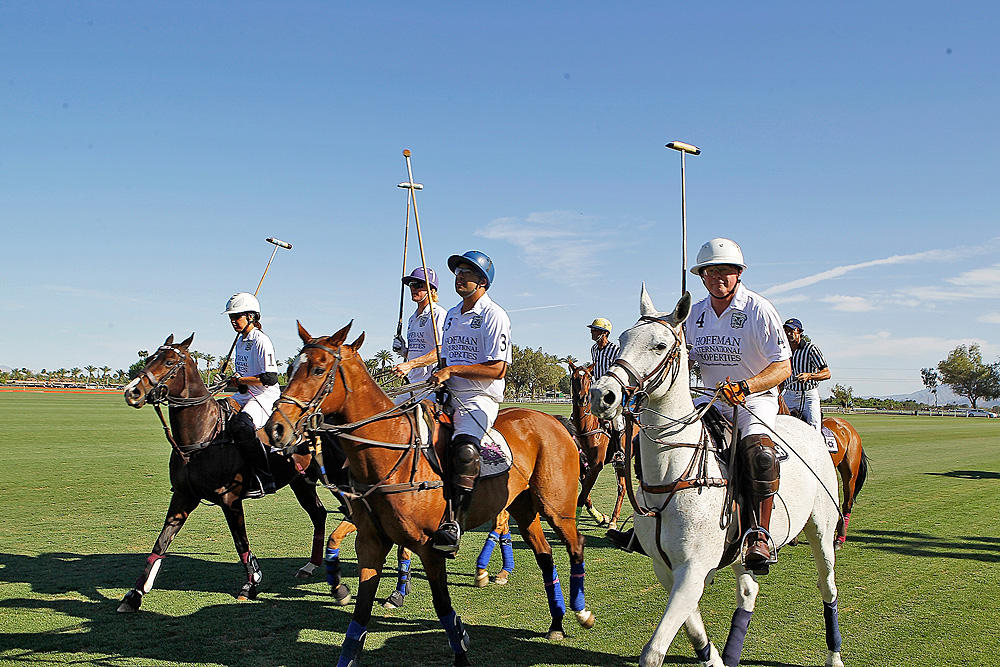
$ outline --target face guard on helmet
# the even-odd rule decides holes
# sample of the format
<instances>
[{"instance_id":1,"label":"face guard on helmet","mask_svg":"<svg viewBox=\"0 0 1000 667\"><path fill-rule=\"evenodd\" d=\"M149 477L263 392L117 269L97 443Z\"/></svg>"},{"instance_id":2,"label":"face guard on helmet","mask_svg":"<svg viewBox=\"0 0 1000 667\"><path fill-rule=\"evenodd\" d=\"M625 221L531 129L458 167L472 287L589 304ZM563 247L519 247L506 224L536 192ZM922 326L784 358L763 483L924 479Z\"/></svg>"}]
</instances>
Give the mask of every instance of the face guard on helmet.
<instances>
[{"instance_id":1,"label":"face guard on helmet","mask_svg":"<svg viewBox=\"0 0 1000 667\"><path fill-rule=\"evenodd\" d=\"M486 279L486 290L491 286L494 278L494 269L492 260L485 254L479 251L473 250L467 252L462 255L452 255L448 260L448 266L450 271L454 272L460 263L464 262L472 265L482 277Z\"/></svg>"},{"instance_id":2,"label":"face guard on helmet","mask_svg":"<svg viewBox=\"0 0 1000 667\"><path fill-rule=\"evenodd\" d=\"M221 314L226 315L230 315L249 312L260 314L260 307L257 298L252 294L244 292L240 292L232 296L227 303L226 310Z\"/></svg>"},{"instance_id":3,"label":"face guard on helmet","mask_svg":"<svg viewBox=\"0 0 1000 667\"><path fill-rule=\"evenodd\" d=\"M730 265L735 266L742 270L747 268L740 248L734 241L723 238L714 238L703 245L697 254L697 263L689 270L696 275L700 275L702 270L707 267L717 265Z\"/></svg>"}]
</instances>

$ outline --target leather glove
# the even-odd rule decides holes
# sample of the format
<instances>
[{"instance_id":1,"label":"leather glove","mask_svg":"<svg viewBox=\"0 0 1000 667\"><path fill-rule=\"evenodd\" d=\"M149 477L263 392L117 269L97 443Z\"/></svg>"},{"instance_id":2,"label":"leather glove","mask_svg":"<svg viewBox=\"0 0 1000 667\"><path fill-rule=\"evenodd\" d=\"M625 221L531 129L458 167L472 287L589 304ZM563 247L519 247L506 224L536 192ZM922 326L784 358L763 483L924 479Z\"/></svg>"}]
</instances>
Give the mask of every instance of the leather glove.
<instances>
[{"instance_id":1,"label":"leather glove","mask_svg":"<svg viewBox=\"0 0 1000 667\"><path fill-rule=\"evenodd\" d=\"M393 352L405 357L407 348L405 340L400 336L398 335L393 338L392 347Z\"/></svg>"},{"instance_id":2,"label":"leather glove","mask_svg":"<svg viewBox=\"0 0 1000 667\"><path fill-rule=\"evenodd\" d=\"M744 380L737 382L730 382L727 377L727 382L720 382L716 384L716 389L721 391L721 395L727 403L734 406L743 404L750 393L747 382Z\"/></svg>"}]
</instances>

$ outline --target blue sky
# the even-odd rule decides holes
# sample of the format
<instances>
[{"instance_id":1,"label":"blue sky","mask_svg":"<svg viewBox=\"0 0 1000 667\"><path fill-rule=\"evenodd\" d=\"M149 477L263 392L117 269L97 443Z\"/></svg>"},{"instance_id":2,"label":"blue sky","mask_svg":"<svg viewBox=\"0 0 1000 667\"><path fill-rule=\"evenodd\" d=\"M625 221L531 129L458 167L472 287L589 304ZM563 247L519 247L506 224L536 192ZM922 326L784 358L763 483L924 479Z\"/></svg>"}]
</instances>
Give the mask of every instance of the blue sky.
<instances>
[{"instance_id":1,"label":"blue sky","mask_svg":"<svg viewBox=\"0 0 1000 667\"><path fill-rule=\"evenodd\" d=\"M708 238L727 235L742 245L748 265L743 282L772 299L783 317L798 317L829 359L834 382L850 384L858 395L904 394L921 388L919 368L934 365L959 343L979 343L988 362L1000 359L1000 201L999 9L992 3L517 3L147 2L7 2L0 5L0 222L6 247L0 269L0 365L38 369L92 365L124 368L171 333L196 336L194 348L220 356L230 347L232 330L220 312L231 293L255 288L272 249L263 239L271 235L293 243L293 251L279 251L260 291L265 327L282 359L297 351L296 318L315 334L330 334L353 318L369 355L388 347L396 325L406 206L404 148L410 148L425 248L430 266L443 270L448 255L478 248L494 258L497 274L491 296L510 312L516 344L588 358L588 322L607 316L619 331L636 320L642 280L660 309L669 310L679 297L681 269L680 159L663 145L673 139L697 144L704 153L687 159L688 257ZM696 299L706 294L696 278L687 282ZM445 287L442 302L458 299Z\"/></svg>"}]
</instances>

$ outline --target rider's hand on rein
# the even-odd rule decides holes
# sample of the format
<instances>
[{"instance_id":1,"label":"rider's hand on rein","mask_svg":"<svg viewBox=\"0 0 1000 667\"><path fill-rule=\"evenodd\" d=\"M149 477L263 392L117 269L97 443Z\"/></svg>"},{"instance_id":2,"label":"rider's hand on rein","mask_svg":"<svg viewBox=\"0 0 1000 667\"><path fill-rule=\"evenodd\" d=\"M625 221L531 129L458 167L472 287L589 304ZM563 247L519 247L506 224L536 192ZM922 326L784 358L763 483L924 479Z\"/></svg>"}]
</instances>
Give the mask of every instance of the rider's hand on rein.
<instances>
[{"instance_id":1,"label":"rider's hand on rein","mask_svg":"<svg viewBox=\"0 0 1000 667\"><path fill-rule=\"evenodd\" d=\"M727 377L727 382L721 382L717 383L716 388L725 401L734 406L743 404L750 393L748 385L746 381L742 380L738 382L730 382Z\"/></svg>"}]
</instances>

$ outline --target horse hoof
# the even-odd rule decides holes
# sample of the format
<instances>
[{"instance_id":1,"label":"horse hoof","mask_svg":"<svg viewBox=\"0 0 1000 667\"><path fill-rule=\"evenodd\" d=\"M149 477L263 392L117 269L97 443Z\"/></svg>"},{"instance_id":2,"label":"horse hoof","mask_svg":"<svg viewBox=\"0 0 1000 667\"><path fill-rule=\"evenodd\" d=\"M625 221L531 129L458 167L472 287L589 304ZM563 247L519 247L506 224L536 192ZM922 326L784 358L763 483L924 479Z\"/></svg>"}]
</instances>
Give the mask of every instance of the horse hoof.
<instances>
[{"instance_id":1,"label":"horse hoof","mask_svg":"<svg viewBox=\"0 0 1000 667\"><path fill-rule=\"evenodd\" d=\"M642 667L662 667L665 657L665 653L660 653L650 650L647 645L640 656L639 663Z\"/></svg>"},{"instance_id":2,"label":"horse hoof","mask_svg":"<svg viewBox=\"0 0 1000 667\"><path fill-rule=\"evenodd\" d=\"M381 606L386 609L394 609L401 608L404 603L404 597L398 590L394 590Z\"/></svg>"},{"instance_id":3,"label":"horse hoof","mask_svg":"<svg viewBox=\"0 0 1000 667\"><path fill-rule=\"evenodd\" d=\"M489 578L488 571L484 569L477 569L474 582L474 587L486 587L489 582Z\"/></svg>"},{"instance_id":4,"label":"horse hoof","mask_svg":"<svg viewBox=\"0 0 1000 667\"><path fill-rule=\"evenodd\" d=\"M795 537L790 540L787 544L789 545L787 546L797 546L798 544L798 537Z\"/></svg>"},{"instance_id":5,"label":"horse hoof","mask_svg":"<svg viewBox=\"0 0 1000 667\"><path fill-rule=\"evenodd\" d=\"M589 610L584 609L575 613L577 620L582 627L589 630L594 627L596 620L595 615Z\"/></svg>"},{"instance_id":6,"label":"horse hoof","mask_svg":"<svg viewBox=\"0 0 1000 667\"><path fill-rule=\"evenodd\" d=\"M128 613L138 611L141 605L142 595L133 589L126 594L123 598L120 605L116 611L119 613Z\"/></svg>"},{"instance_id":7,"label":"horse hoof","mask_svg":"<svg viewBox=\"0 0 1000 667\"><path fill-rule=\"evenodd\" d=\"M454 667L471 667L472 663L468 657L467 651L459 654L456 654L454 664L453 662Z\"/></svg>"},{"instance_id":8,"label":"horse hoof","mask_svg":"<svg viewBox=\"0 0 1000 667\"><path fill-rule=\"evenodd\" d=\"M310 562L303 566L296 572L295 577L298 579L308 579L312 577L314 573L318 566Z\"/></svg>"},{"instance_id":9,"label":"horse hoof","mask_svg":"<svg viewBox=\"0 0 1000 667\"><path fill-rule=\"evenodd\" d=\"M842 660L839 652L828 652L828 657L824 667L844 667L844 663Z\"/></svg>"},{"instance_id":10,"label":"horse hoof","mask_svg":"<svg viewBox=\"0 0 1000 667\"><path fill-rule=\"evenodd\" d=\"M336 588L332 588L331 591L336 606L346 606L352 601L352 596L349 588L346 584L341 584Z\"/></svg>"},{"instance_id":11,"label":"horse hoof","mask_svg":"<svg viewBox=\"0 0 1000 667\"><path fill-rule=\"evenodd\" d=\"M550 630L546 635L546 639L552 641L562 641L565 637L563 630Z\"/></svg>"},{"instance_id":12,"label":"horse hoof","mask_svg":"<svg viewBox=\"0 0 1000 667\"><path fill-rule=\"evenodd\" d=\"M839 550L845 546L846 538L845 539L837 538L834 543L834 548L835 550Z\"/></svg>"},{"instance_id":13,"label":"horse hoof","mask_svg":"<svg viewBox=\"0 0 1000 667\"><path fill-rule=\"evenodd\" d=\"M509 584L509 572L505 570L501 570L495 577L494 582L497 585L503 586Z\"/></svg>"},{"instance_id":14,"label":"horse hoof","mask_svg":"<svg viewBox=\"0 0 1000 667\"><path fill-rule=\"evenodd\" d=\"M256 585L247 582L241 589L236 599L239 601L247 601L257 599L258 591Z\"/></svg>"}]
</instances>

